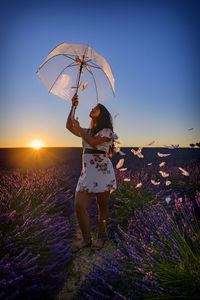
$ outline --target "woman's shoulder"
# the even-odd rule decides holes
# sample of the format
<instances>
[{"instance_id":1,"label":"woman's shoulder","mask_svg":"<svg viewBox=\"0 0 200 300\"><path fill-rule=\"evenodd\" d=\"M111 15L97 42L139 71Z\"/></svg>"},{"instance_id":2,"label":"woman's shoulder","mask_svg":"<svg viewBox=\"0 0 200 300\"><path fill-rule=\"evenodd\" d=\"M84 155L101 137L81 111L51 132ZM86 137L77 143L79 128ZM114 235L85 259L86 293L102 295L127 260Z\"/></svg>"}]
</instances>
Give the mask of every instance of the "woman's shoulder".
<instances>
[{"instance_id":1,"label":"woman's shoulder","mask_svg":"<svg viewBox=\"0 0 200 300\"><path fill-rule=\"evenodd\" d=\"M102 136L106 135L111 137L113 133L112 129L110 128L105 127L105 128L102 129L97 132L98 135Z\"/></svg>"}]
</instances>

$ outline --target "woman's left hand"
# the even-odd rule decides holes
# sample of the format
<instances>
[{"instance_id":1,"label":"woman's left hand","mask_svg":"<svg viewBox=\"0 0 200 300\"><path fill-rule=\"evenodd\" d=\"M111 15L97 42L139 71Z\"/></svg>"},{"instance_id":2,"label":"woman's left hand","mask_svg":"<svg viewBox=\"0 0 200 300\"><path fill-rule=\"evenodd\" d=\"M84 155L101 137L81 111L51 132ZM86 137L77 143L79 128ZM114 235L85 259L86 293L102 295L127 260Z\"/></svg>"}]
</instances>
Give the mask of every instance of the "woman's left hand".
<instances>
[{"instance_id":1,"label":"woman's left hand","mask_svg":"<svg viewBox=\"0 0 200 300\"><path fill-rule=\"evenodd\" d=\"M78 120L78 116L77 119L74 119L73 122L74 127L79 130L80 128L80 126Z\"/></svg>"}]
</instances>

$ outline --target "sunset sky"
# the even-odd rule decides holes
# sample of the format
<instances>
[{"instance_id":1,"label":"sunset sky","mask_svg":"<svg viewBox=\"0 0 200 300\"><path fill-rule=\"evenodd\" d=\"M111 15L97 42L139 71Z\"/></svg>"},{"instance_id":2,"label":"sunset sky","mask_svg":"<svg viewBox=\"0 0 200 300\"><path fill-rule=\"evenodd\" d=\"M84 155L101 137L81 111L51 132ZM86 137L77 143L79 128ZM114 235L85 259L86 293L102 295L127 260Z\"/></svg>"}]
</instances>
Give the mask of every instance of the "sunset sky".
<instances>
[{"instance_id":1,"label":"sunset sky","mask_svg":"<svg viewBox=\"0 0 200 300\"><path fill-rule=\"evenodd\" d=\"M134 1L108 1L102 0L78 1L19 1L1 1L0 23L1 27L0 78L0 147L28 147L35 139L41 142L47 147L81 147L81 138L77 137L66 129L66 121L71 107L71 103L57 96L50 94L35 72L53 48L64 42L69 43L88 44L108 60L111 66L115 80L115 97L102 102L110 112L112 116L119 113L118 117L113 120L114 130L117 134L122 147L147 147L149 142L156 140L152 147L160 147L164 145L177 144L181 147L189 147L190 143L200 142L200 38L200 1L167 1L140 0ZM89 114L96 101L90 105L79 105L76 111L81 127L89 127L90 121Z\"/></svg>"}]
</instances>

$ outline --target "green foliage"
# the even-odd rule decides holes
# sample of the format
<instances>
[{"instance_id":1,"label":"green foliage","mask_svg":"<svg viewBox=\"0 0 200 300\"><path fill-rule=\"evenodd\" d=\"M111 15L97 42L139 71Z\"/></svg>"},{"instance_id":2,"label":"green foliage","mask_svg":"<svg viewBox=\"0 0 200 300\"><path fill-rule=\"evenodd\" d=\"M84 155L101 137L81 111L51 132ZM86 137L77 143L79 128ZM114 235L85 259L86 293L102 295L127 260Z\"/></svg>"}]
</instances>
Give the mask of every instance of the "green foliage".
<instances>
[{"instance_id":1,"label":"green foliage","mask_svg":"<svg viewBox=\"0 0 200 300\"><path fill-rule=\"evenodd\" d=\"M156 201L152 196L149 191L145 189L140 189L142 190L131 188L131 184L124 182L122 186L118 191L117 189L112 197L113 199L112 204L113 206L112 211L112 215L115 220L116 217L119 223L123 228L127 227L127 220L134 215L134 210L139 207L142 211L144 208L144 203L147 203L152 204Z\"/></svg>"}]
</instances>

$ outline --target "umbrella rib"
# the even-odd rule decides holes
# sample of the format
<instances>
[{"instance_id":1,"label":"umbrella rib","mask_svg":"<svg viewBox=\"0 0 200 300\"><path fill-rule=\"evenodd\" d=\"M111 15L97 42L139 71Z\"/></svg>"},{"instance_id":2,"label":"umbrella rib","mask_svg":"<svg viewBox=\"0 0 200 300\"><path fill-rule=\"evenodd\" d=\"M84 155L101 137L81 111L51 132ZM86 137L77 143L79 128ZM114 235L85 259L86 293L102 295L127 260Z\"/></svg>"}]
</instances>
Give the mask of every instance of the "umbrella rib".
<instances>
[{"instance_id":1,"label":"umbrella rib","mask_svg":"<svg viewBox=\"0 0 200 300\"><path fill-rule=\"evenodd\" d=\"M101 67L95 67L91 65L88 65L94 68L98 68L98 69L102 70L102 71L105 75L109 83L113 93L114 96L115 94L112 87L109 79L108 78L108 77L104 71ZM89 71L87 68L86 69Z\"/></svg>"},{"instance_id":2,"label":"umbrella rib","mask_svg":"<svg viewBox=\"0 0 200 300\"><path fill-rule=\"evenodd\" d=\"M70 59L74 61L74 58L70 57L70 55L62 54L65 56ZM74 54L73 56L75 56ZM72 55L71 54L71 56L72 56Z\"/></svg>"},{"instance_id":3,"label":"umbrella rib","mask_svg":"<svg viewBox=\"0 0 200 300\"><path fill-rule=\"evenodd\" d=\"M58 55L63 55L73 60L75 59L73 58L72 58L73 57L77 57L79 55L75 55L71 54L70 55L64 54L60 54ZM87 60L89 61L93 60L91 59ZM71 56L73 56L71 57L70 56ZM88 58L89 58L89 57L88 56Z\"/></svg>"},{"instance_id":4,"label":"umbrella rib","mask_svg":"<svg viewBox=\"0 0 200 300\"><path fill-rule=\"evenodd\" d=\"M103 70L102 69L102 68L98 66L90 65L92 64L86 64L89 65L91 67L99 69Z\"/></svg>"},{"instance_id":5,"label":"umbrella rib","mask_svg":"<svg viewBox=\"0 0 200 300\"><path fill-rule=\"evenodd\" d=\"M39 67L39 70L49 61L53 58L58 56L61 55L62 55L74 61L74 58L71 58L73 57L77 57L79 55L72 55L73 54L69 55L62 53L63 54L59 54L52 56L54 57L51 57ZM97 66L99 65L97 65L93 62L90 62L96 65L96 67L96 68L101 68ZM89 62L93 60L91 59L89 59L88 61L87 59L87 63L89 60ZM89 66L95 67L95 66L91 65ZM73 56L71 57L69 56Z\"/></svg>"},{"instance_id":6,"label":"umbrella rib","mask_svg":"<svg viewBox=\"0 0 200 300\"><path fill-rule=\"evenodd\" d=\"M95 68L103 69L100 67L92 61L94 59L88 59L86 62L86 64L92 67L97 67ZM78 57L75 55L69 55L63 54L63 55L72 60L73 60L75 59L69 56ZM90 64L87 63L90 62ZM59 55L61 55L60 53ZM94 65L91 65L92 64Z\"/></svg>"},{"instance_id":7,"label":"umbrella rib","mask_svg":"<svg viewBox=\"0 0 200 300\"><path fill-rule=\"evenodd\" d=\"M73 54L68 55L63 53L59 54L57 54L51 57L39 67L39 70L49 61L53 58L58 56L61 55L62 55L74 61L74 58L72 58L72 57L77 57L79 55L72 55ZM71 58L70 56L71 56L72 56ZM89 61L91 61L90 59Z\"/></svg>"},{"instance_id":8,"label":"umbrella rib","mask_svg":"<svg viewBox=\"0 0 200 300\"><path fill-rule=\"evenodd\" d=\"M79 57L81 55L75 54L77 55L73 54L61 54L63 55L67 55L75 57ZM84 56L86 58L90 58L88 56ZM94 58L90 59L91 60ZM61 55L60 53L59 55Z\"/></svg>"},{"instance_id":9,"label":"umbrella rib","mask_svg":"<svg viewBox=\"0 0 200 300\"><path fill-rule=\"evenodd\" d=\"M73 60L72 58L67 56L68 55L61 53L63 54L57 54L51 57L45 62L40 66L38 70L39 70L49 61L53 58L54 58L60 55L63 55ZM75 56L75 55L74 54L74 56Z\"/></svg>"},{"instance_id":10,"label":"umbrella rib","mask_svg":"<svg viewBox=\"0 0 200 300\"><path fill-rule=\"evenodd\" d=\"M73 63L69 65L62 70L59 74L55 80L53 84L49 90L49 94L50 92L53 87L55 83L59 77L63 72L63 71L69 67L76 66L78 65L74 64L73 66Z\"/></svg>"},{"instance_id":11,"label":"umbrella rib","mask_svg":"<svg viewBox=\"0 0 200 300\"><path fill-rule=\"evenodd\" d=\"M90 66L95 67L101 69L103 69L101 67L93 62L91 58L90 60L87 61L87 64ZM88 64L88 61L93 64L95 65L92 65Z\"/></svg>"}]
</instances>

